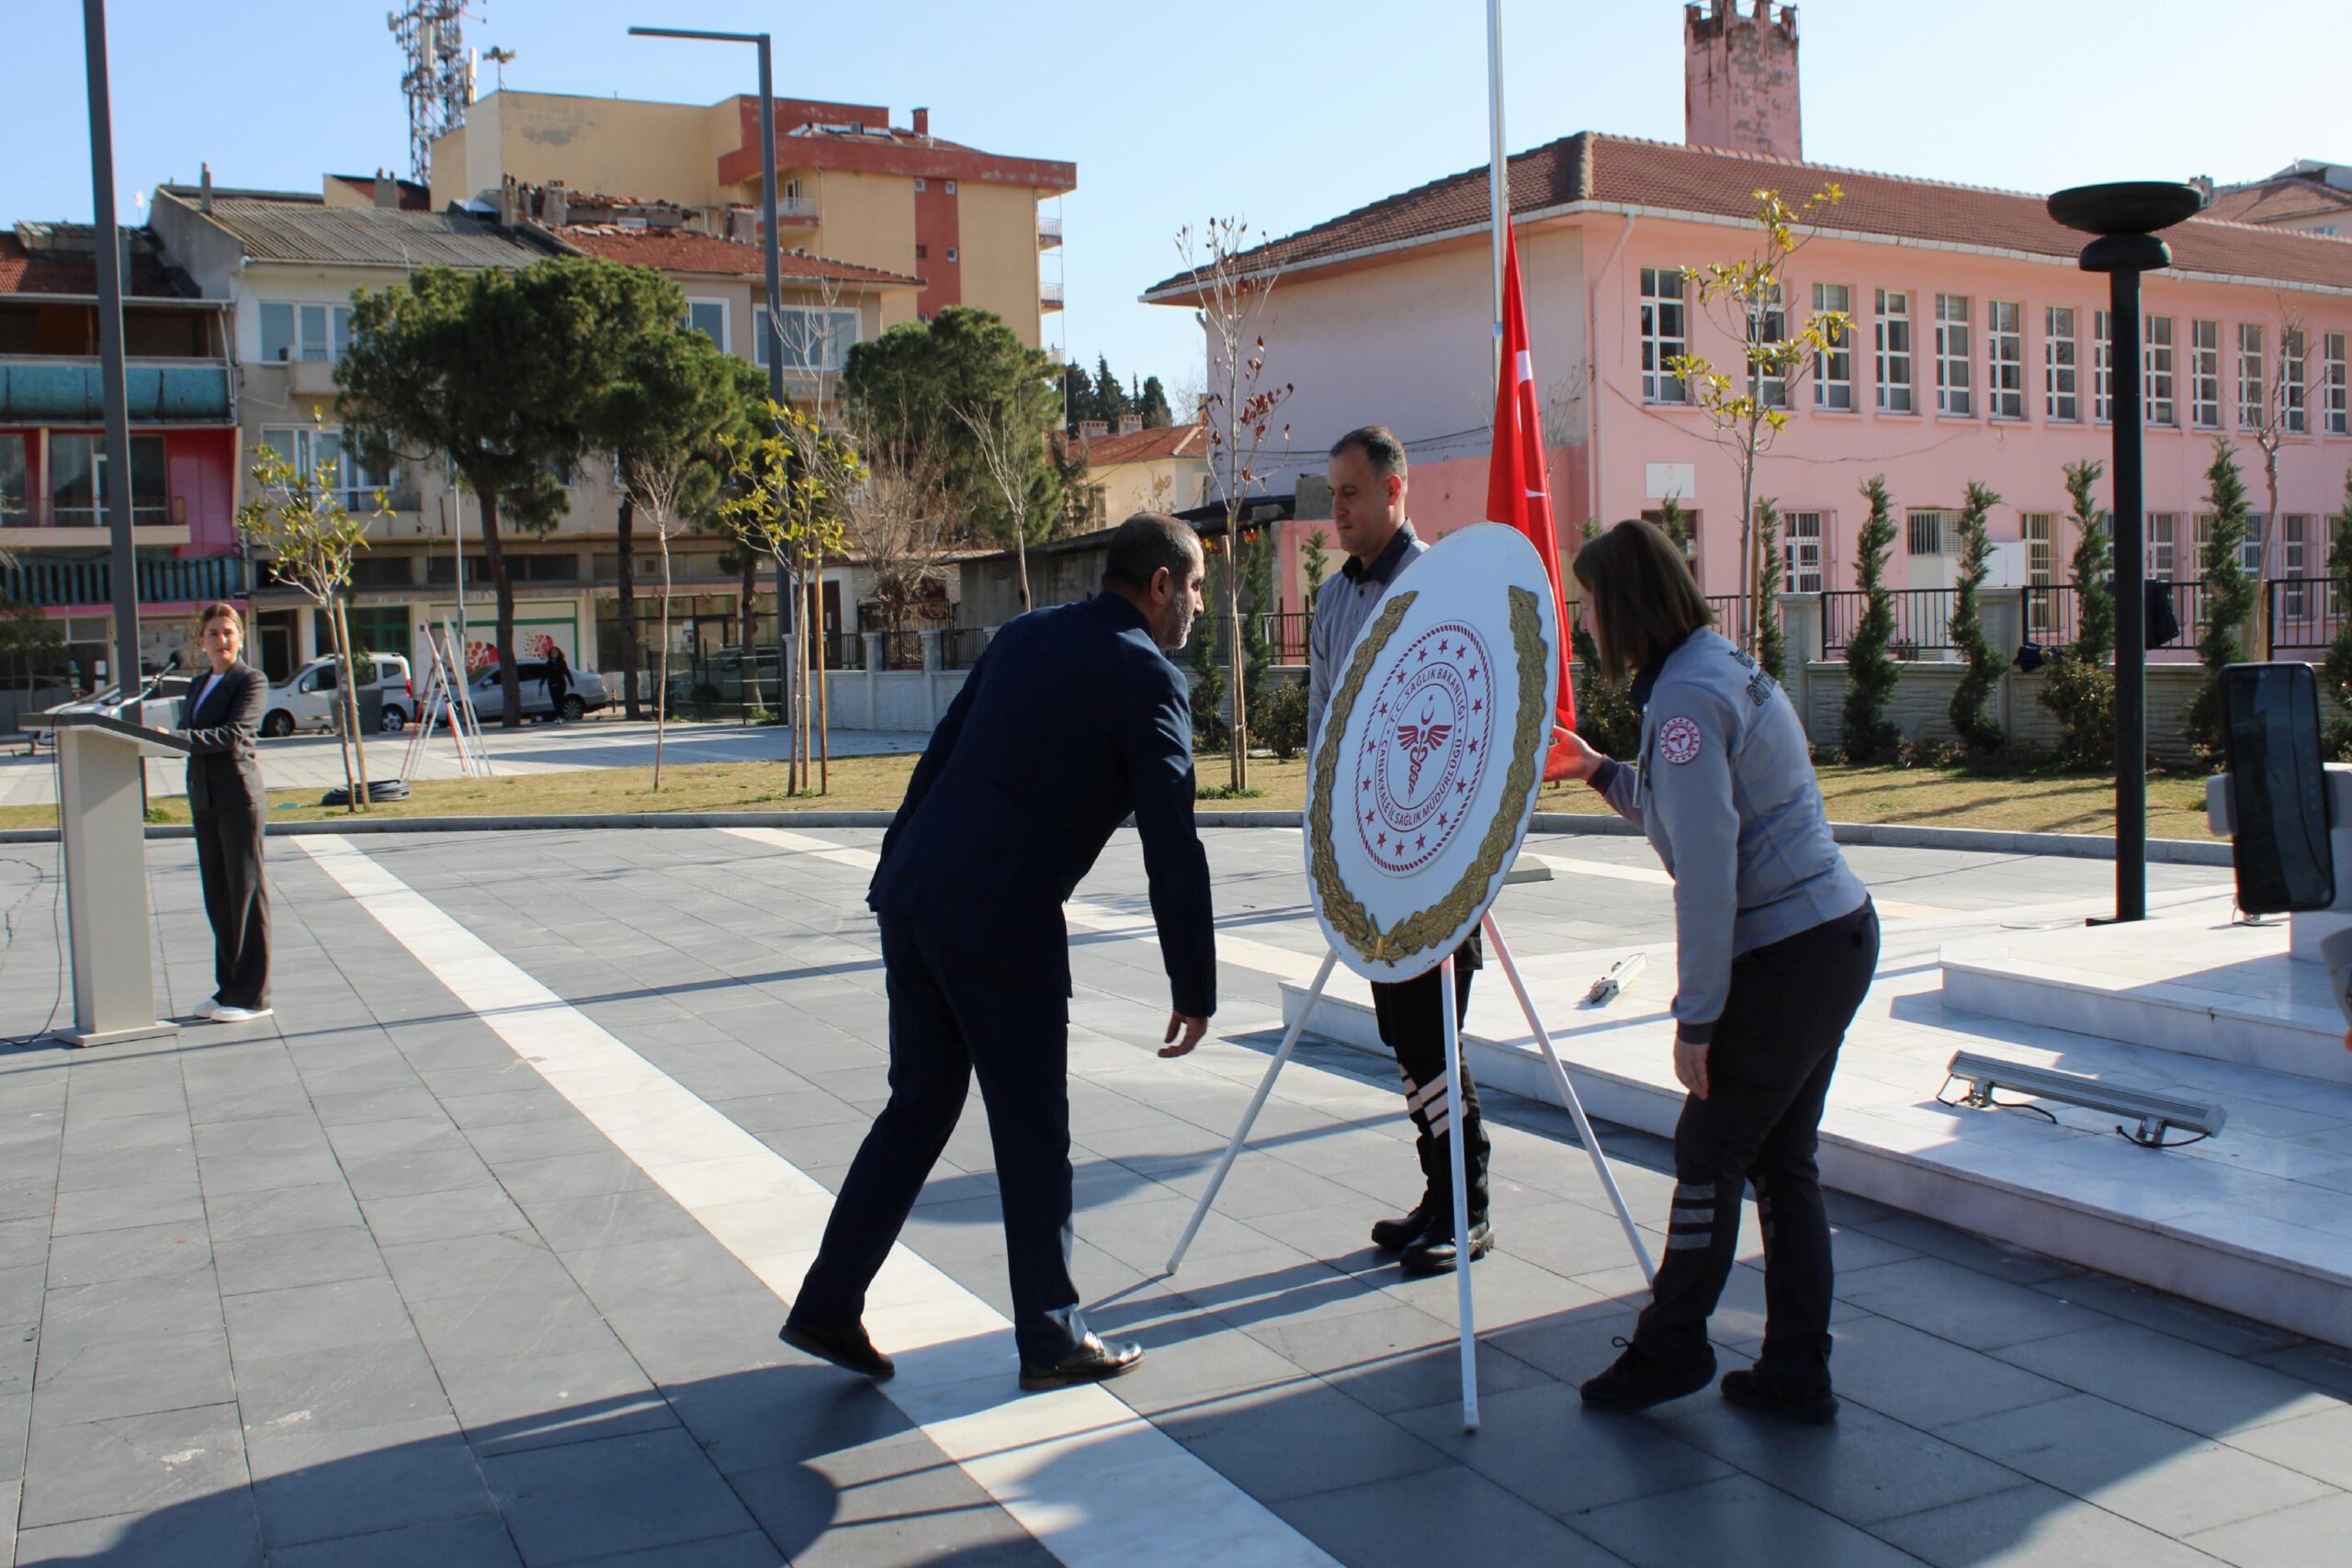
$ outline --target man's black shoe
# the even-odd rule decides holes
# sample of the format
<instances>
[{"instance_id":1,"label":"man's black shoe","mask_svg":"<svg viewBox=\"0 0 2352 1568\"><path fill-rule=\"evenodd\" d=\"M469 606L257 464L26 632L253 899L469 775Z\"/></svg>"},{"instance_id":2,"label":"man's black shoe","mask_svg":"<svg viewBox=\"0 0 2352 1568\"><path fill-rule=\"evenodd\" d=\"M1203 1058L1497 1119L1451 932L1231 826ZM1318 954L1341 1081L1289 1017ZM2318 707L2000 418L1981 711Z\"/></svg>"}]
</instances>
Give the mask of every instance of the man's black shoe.
<instances>
[{"instance_id":1,"label":"man's black shoe","mask_svg":"<svg viewBox=\"0 0 2352 1568\"><path fill-rule=\"evenodd\" d=\"M1657 1361L1621 1337L1611 1341L1624 1351L1611 1368L1583 1383L1580 1392L1584 1405L1612 1412L1639 1410L1704 1389L1714 1378L1715 1359L1711 1346L1702 1359L1679 1367Z\"/></svg>"},{"instance_id":2,"label":"man's black shoe","mask_svg":"<svg viewBox=\"0 0 2352 1568\"><path fill-rule=\"evenodd\" d=\"M1439 1194L1427 1190L1413 1209L1403 1216L1376 1221L1371 1228L1371 1239L1375 1247L1384 1252L1396 1252L1402 1250L1419 1236L1427 1227L1432 1213L1442 1201Z\"/></svg>"},{"instance_id":3,"label":"man's black shoe","mask_svg":"<svg viewBox=\"0 0 2352 1568\"><path fill-rule=\"evenodd\" d=\"M889 1379L896 1370L892 1359L874 1347L862 1326L842 1333L814 1329L787 1321L779 1333L780 1340L804 1353L877 1381Z\"/></svg>"},{"instance_id":4,"label":"man's black shoe","mask_svg":"<svg viewBox=\"0 0 2352 1568\"><path fill-rule=\"evenodd\" d=\"M1090 1333L1082 1343L1057 1362L1043 1366L1023 1365L1018 1382L1023 1391L1040 1392L1106 1381L1131 1371L1144 1359L1143 1348L1134 1342L1102 1340Z\"/></svg>"},{"instance_id":5,"label":"man's black shoe","mask_svg":"<svg viewBox=\"0 0 2352 1568\"><path fill-rule=\"evenodd\" d=\"M1458 1253L1451 1212L1442 1211L1433 1214L1421 1233L1404 1247L1399 1260L1401 1271L1409 1276L1430 1276L1453 1271L1456 1268ZM1476 1218L1470 1226L1472 1261L1487 1255L1494 1245L1490 1222Z\"/></svg>"},{"instance_id":6,"label":"man's black shoe","mask_svg":"<svg viewBox=\"0 0 2352 1568\"><path fill-rule=\"evenodd\" d=\"M1758 1369L1735 1371L1724 1374L1720 1386L1723 1398L1734 1404L1804 1424L1826 1424L1835 1421L1840 1408L1826 1378L1799 1378Z\"/></svg>"}]
</instances>

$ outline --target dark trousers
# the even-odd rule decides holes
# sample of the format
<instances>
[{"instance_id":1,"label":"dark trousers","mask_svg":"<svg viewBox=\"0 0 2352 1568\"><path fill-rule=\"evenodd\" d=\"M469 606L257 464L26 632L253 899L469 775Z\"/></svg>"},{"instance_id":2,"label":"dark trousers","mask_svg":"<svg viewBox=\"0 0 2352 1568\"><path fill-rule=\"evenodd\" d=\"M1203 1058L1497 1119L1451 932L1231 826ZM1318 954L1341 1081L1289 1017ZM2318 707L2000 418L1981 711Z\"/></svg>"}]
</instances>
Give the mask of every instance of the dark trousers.
<instances>
[{"instance_id":1,"label":"dark trousers","mask_svg":"<svg viewBox=\"0 0 2352 1568\"><path fill-rule=\"evenodd\" d=\"M1397 1056L1408 1111L1417 1131L1416 1147L1430 1197L1441 1201L1443 1215L1451 1221L1451 1157L1443 1140L1453 1125L1446 1077L1442 969L1434 968L1408 981L1371 985L1380 1039ZM1487 1219L1489 1192L1487 1171L1489 1142L1484 1131L1476 1086L1466 1058L1461 1066L1464 1165L1470 1221L1475 1224ZM1456 1028L1466 1014L1473 976L1482 962L1482 943L1476 930L1454 955Z\"/></svg>"},{"instance_id":2,"label":"dark trousers","mask_svg":"<svg viewBox=\"0 0 2352 1568\"><path fill-rule=\"evenodd\" d=\"M1726 1006L1713 1033L1708 1057L1709 1099L1688 1098L1674 1137L1677 1180L1665 1256L1635 1331L1634 1343L1657 1360L1685 1365L1707 1353L1706 1325L1735 1263L1744 1188L1754 1183L1766 1255L1767 1330L1758 1367L1807 1380L1826 1379L1833 1275L1830 1236L1815 1160L1818 1127L1844 1034L1870 986L1880 946L1875 909L1868 901L1857 911L1735 959Z\"/></svg>"},{"instance_id":3,"label":"dark trousers","mask_svg":"<svg viewBox=\"0 0 2352 1568\"><path fill-rule=\"evenodd\" d=\"M192 814L204 902L215 940L216 997L225 1005L252 1009L268 1005L269 919L264 868L264 817L250 808L197 810Z\"/></svg>"},{"instance_id":4,"label":"dark trousers","mask_svg":"<svg viewBox=\"0 0 2352 1568\"><path fill-rule=\"evenodd\" d=\"M958 1121L975 1072L987 1112L1000 1185L1019 1352L1025 1364L1049 1364L1068 1355L1087 1333L1070 1271L1072 1195L1067 1084L1068 999L1053 988L1019 982L991 970L906 916L879 916L889 1015L890 1097L849 1168L820 1247L791 1311L794 1322L822 1330L846 1330L863 1316L865 1295Z\"/></svg>"}]
</instances>

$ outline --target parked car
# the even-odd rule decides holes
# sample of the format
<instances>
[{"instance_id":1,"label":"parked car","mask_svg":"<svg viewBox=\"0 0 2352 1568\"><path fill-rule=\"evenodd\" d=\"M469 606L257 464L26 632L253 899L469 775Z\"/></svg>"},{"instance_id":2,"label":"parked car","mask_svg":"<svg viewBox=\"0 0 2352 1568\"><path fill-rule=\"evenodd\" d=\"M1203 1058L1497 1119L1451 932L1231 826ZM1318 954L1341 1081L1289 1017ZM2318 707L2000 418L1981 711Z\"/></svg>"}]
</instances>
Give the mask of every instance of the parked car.
<instances>
[{"instance_id":1,"label":"parked car","mask_svg":"<svg viewBox=\"0 0 2352 1568\"><path fill-rule=\"evenodd\" d=\"M560 716L571 721L611 705L613 698L600 674L574 667L571 671L571 685L561 705ZM546 683L547 663L543 660L518 660L522 717L546 719L557 716L557 710L550 702ZM498 723L505 711L500 667L493 663L477 671L469 682L470 699L479 718L485 723Z\"/></svg>"},{"instance_id":2,"label":"parked car","mask_svg":"<svg viewBox=\"0 0 2352 1568\"><path fill-rule=\"evenodd\" d=\"M282 737L302 730L326 730L333 727L340 668L334 656L322 656L300 668L284 682L268 687L260 733L269 737ZM363 675L383 699L381 729L395 734L413 719L418 709L408 661L402 655L379 654L363 661Z\"/></svg>"},{"instance_id":3,"label":"parked car","mask_svg":"<svg viewBox=\"0 0 2352 1568\"><path fill-rule=\"evenodd\" d=\"M741 648L719 649L700 665L679 668L674 661L668 679L667 709L673 713L721 705L760 706L777 699L778 653L774 648L756 649L748 659Z\"/></svg>"}]
</instances>

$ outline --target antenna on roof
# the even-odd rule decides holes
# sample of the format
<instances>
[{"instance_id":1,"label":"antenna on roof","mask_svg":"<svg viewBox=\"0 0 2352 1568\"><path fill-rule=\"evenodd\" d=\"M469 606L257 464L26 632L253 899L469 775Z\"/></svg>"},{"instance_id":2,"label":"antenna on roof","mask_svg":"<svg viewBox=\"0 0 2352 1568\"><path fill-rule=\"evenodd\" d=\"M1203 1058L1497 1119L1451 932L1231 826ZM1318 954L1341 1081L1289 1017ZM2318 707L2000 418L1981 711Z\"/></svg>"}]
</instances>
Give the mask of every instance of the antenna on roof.
<instances>
[{"instance_id":1,"label":"antenna on roof","mask_svg":"<svg viewBox=\"0 0 2352 1568\"><path fill-rule=\"evenodd\" d=\"M493 62L498 68L498 85L501 91L503 87L503 64L514 61L517 56L516 51L503 47L493 47L482 52L481 58Z\"/></svg>"},{"instance_id":2,"label":"antenna on roof","mask_svg":"<svg viewBox=\"0 0 2352 1568\"><path fill-rule=\"evenodd\" d=\"M388 15L387 23L407 59L401 85L409 107L412 177L419 183L429 183L432 141L463 124L474 94L473 63L463 44L462 20L470 0L412 0L402 8Z\"/></svg>"}]
</instances>

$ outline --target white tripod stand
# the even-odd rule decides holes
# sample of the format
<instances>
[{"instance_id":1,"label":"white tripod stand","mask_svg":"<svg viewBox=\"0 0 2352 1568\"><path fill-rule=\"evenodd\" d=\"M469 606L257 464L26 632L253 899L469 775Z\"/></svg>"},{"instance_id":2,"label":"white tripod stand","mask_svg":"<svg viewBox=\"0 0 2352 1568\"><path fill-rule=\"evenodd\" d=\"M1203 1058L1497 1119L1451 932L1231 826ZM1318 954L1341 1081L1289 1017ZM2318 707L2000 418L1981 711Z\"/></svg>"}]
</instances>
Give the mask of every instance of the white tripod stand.
<instances>
[{"instance_id":1,"label":"white tripod stand","mask_svg":"<svg viewBox=\"0 0 2352 1568\"><path fill-rule=\"evenodd\" d=\"M1629 1211L1584 1109L1490 909L1482 922L1487 942L1509 982L1528 1025L1550 1066L1561 1099L1570 1113L1645 1280L1655 1273L1649 1252ZM1172 1276L1203 1224L1337 964L1336 954L1327 952L1312 984L1168 1263ZM1476 1333L1468 1245L1466 1180L1462 1139L1449 1135L1454 1230L1460 1259L1456 1268L1459 1309L1461 1371L1464 1431L1476 1431L1479 1424L1475 1359ZM1449 1104L1461 1106L1461 1047L1455 1010L1453 961L1450 952L1440 966Z\"/></svg>"}]
</instances>

